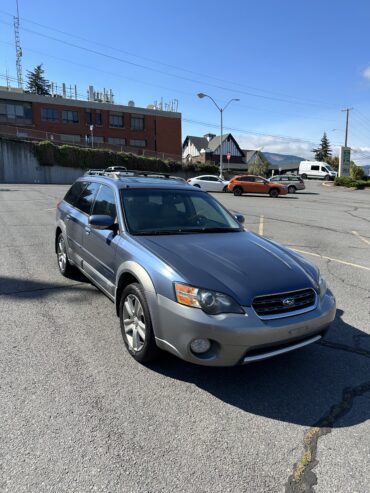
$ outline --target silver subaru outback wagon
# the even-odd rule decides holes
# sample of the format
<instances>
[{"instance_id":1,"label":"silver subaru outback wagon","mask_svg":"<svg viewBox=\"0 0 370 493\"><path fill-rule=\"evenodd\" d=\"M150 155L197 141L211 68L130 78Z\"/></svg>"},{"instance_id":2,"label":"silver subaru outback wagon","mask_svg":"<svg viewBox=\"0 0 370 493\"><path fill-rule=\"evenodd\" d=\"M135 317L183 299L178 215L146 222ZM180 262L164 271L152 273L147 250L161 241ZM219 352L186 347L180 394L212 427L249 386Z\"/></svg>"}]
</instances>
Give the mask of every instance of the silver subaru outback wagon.
<instances>
[{"instance_id":1,"label":"silver subaru outback wagon","mask_svg":"<svg viewBox=\"0 0 370 493\"><path fill-rule=\"evenodd\" d=\"M71 276L77 267L115 303L124 342L130 354L138 361L144 363L155 359L163 349L189 362L212 366L229 366L257 361L303 347L318 340L324 335L335 316L336 306L334 297L316 267L295 252L246 230L242 225L245 217L231 214L215 199L207 193L172 178L137 174L105 173L83 177L77 180L57 207L55 245L59 269L62 275Z\"/></svg>"}]
</instances>

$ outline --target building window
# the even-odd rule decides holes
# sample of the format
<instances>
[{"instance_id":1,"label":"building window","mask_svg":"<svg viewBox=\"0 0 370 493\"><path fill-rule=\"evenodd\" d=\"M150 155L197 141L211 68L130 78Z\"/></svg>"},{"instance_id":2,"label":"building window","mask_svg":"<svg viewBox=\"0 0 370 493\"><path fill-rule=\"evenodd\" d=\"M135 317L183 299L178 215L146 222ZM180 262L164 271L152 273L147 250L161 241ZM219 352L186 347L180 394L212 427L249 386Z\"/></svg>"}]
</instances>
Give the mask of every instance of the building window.
<instances>
[{"instance_id":1,"label":"building window","mask_svg":"<svg viewBox=\"0 0 370 493\"><path fill-rule=\"evenodd\" d=\"M94 143L99 144L104 143L104 137L100 136L96 136L94 135L93 137Z\"/></svg>"},{"instance_id":2,"label":"building window","mask_svg":"<svg viewBox=\"0 0 370 493\"><path fill-rule=\"evenodd\" d=\"M48 108L42 108L41 111L41 117L43 121L48 121L55 122L59 121L60 117L60 111L56 109Z\"/></svg>"},{"instance_id":3,"label":"building window","mask_svg":"<svg viewBox=\"0 0 370 493\"><path fill-rule=\"evenodd\" d=\"M61 140L65 142L74 143L80 143L81 140L80 135L68 134L61 134L60 137Z\"/></svg>"},{"instance_id":4,"label":"building window","mask_svg":"<svg viewBox=\"0 0 370 493\"><path fill-rule=\"evenodd\" d=\"M63 123L79 123L79 115L78 111L63 111L62 113Z\"/></svg>"},{"instance_id":5,"label":"building window","mask_svg":"<svg viewBox=\"0 0 370 493\"><path fill-rule=\"evenodd\" d=\"M108 142L109 144L118 145L126 145L126 139L124 138L122 138L108 137Z\"/></svg>"},{"instance_id":6,"label":"building window","mask_svg":"<svg viewBox=\"0 0 370 493\"><path fill-rule=\"evenodd\" d=\"M130 146L137 147L145 147L146 145L146 140L136 139L131 139L130 142Z\"/></svg>"},{"instance_id":7,"label":"building window","mask_svg":"<svg viewBox=\"0 0 370 493\"><path fill-rule=\"evenodd\" d=\"M101 111L97 110L96 113L95 119L96 123L97 126L101 126L102 124L102 116Z\"/></svg>"},{"instance_id":8,"label":"building window","mask_svg":"<svg viewBox=\"0 0 370 493\"><path fill-rule=\"evenodd\" d=\"M109 115L109 126L112 127L119 128L123 128L124 126L123 113L114 112L110 112Z\"/></svg>"},{"instance_id":9,"label":"building window","mask_svg":"<svg viewBox=\"0 0 370 493\"><path fill-rule=\"evenodd\" d=\"M134 115L136 116L131 116L131 129L134 130L144 130L144 116L138 115Z\"/></svg>"},{"instance_id":10,"label":"building window","mask_svg":"<svg viewBox=\"0 0 370 493\"><path fill-rule=\"evenodd\" d=\"M13 123L19 123L32 124L32 107L30 103L21 103L14 101L9 102L4 100L0 101L0 122Z\"/></svg>"},{"instance_id":11,"label":"building window","mask_svg":"<svg viewBox=\"0 0 370 493\"><path fill-rule=\"evenodd\" d=\"M92 113L91 111L87 111L86 110L85 115L86 124L90 125L93 124L93 120Z\"/></svg>"}]
</instances>

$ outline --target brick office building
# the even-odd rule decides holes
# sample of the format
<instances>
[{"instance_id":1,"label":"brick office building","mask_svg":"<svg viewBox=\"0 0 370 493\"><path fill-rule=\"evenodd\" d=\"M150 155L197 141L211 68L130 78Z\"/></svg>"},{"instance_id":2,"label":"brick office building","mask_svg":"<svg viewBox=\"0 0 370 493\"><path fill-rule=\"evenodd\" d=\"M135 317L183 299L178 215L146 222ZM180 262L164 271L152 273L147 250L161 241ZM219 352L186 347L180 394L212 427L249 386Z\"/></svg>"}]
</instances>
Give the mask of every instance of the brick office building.
<instances>
[{"instance_id":1,"label":"brick office building","mask_svg":"<svg viewBox=\"0 0 370 493\"><path fill-rule=\"evenodd\" d=\"M0 90L0 134L7 135L11 134L27 138L44 138L58 142L81 144L91 143L91 134L90 125L93 125L93 139L94 147L115 147L127 151L152 156L181 158L181 113L114 104L72 99L59 96L54 97L30 94L20 91Z\"/></svg>"}]
</instances>

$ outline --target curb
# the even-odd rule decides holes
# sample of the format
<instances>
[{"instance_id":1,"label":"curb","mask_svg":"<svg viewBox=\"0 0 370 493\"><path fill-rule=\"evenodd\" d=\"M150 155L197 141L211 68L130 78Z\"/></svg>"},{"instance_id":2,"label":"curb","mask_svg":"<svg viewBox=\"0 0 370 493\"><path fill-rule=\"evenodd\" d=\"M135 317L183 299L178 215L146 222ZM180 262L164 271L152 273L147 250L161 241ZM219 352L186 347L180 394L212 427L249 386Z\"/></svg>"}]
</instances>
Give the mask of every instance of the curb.
<instances>
[{"instance_id":1,"label":"curb","mask_svg":"<svg viewBox=\"0 0 370 493\"><path fill-rule=\"evenodd\" d=\"M334 187L334 183L332 182L324 182L323 181L322 186L330 187Z\"/></svg>"}]
</instances>

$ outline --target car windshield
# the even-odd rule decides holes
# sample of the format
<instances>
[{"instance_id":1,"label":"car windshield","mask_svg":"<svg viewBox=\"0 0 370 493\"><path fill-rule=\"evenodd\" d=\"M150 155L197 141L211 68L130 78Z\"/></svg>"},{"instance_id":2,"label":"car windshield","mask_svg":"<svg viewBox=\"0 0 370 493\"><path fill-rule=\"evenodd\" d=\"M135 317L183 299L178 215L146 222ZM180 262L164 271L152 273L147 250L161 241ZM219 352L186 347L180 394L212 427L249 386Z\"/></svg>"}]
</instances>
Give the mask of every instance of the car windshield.
<instances>
[{"instance_id":1,"label":"car windshield","mask_svg":"<svg viewBox=\"0 0 370 493\"><path fill-rule=\"evenodd\" d=\"M334 171L332 167L330 165L326 164L325 166L328 171Z\"/></svg>"},{"instance_id":2,"label":"car windshield","mask_svg":"<svg viewBox=\"0 0 370 493\"><path fill-rule=\"evenodd\" d=\"M241 226L231 214L225 209L211 196L206 193L191 190L151 189L122 189L121 195L127 225L130 233L136 235L184 234L195 233L237 232L242 230Z\"/></svg>"}]
</instances>

